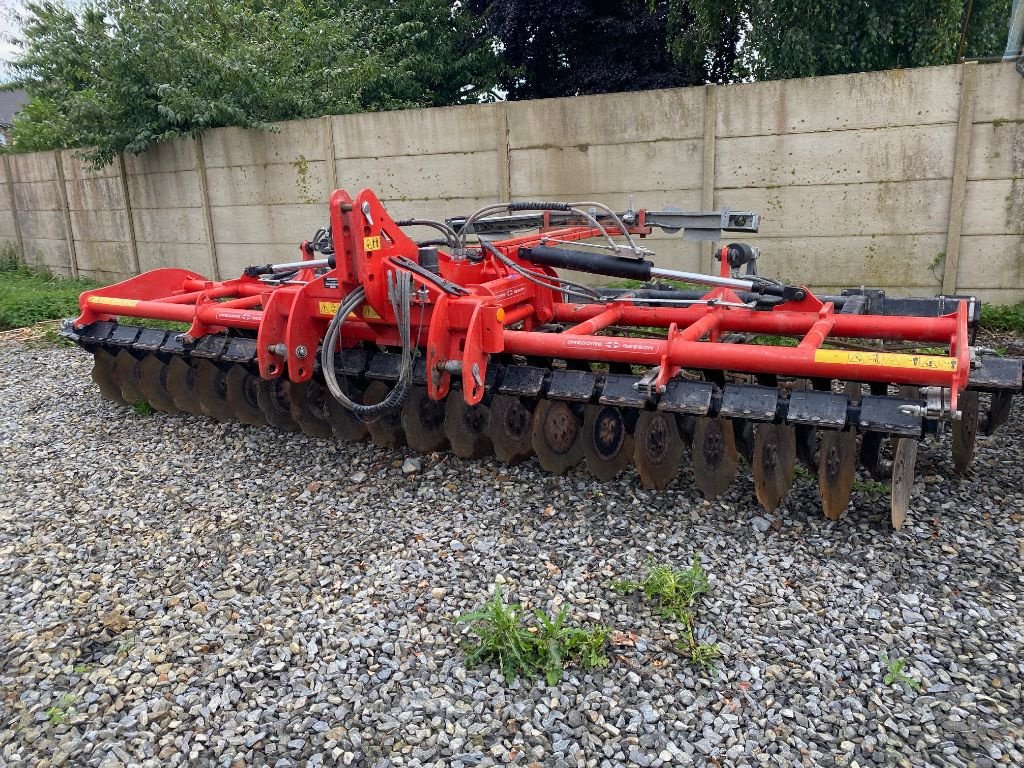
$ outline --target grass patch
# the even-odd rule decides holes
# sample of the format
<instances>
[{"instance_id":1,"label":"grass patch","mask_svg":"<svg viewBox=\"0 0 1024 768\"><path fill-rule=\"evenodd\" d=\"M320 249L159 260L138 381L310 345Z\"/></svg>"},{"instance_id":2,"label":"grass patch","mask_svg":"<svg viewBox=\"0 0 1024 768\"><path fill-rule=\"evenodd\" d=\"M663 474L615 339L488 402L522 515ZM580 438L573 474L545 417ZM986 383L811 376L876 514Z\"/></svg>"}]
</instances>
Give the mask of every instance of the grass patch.
<instances>
[{"instance_id":1,"label":"grass patch","mask_svg":"<svg viewBox=\"0 0 1024 768\"><path fill-rule=\"evenodd\" d=\"M78 296L84 291L98 287L99 283L82 279L76 280L54 276L45 270L24 265L13 248L9 247L0 252L0 331L29 326L43 321L75 316L79 314Z\"/></svg>"},{"instance_id":2,"label":"grass patch","mask_svg":"<svg viewBox=\"0 0 1024 768\"><path fill-rule=\"evenodd\" d=\"M542 673L549 685L555 685L561 680L566 666L577 666L586 669L608 666L608 659L604 651L610 631L609 627L580 627L567 624L568 610L565 606L555 617L538 610L532 614L533 621L528 623L520 604L504 602L500 586L495 585L489 600L482 607L457 617L456 623L466 624L475 638L464 643L468 667L491 664L500 670L508 685L518 677L530 678Z\"/></svg>"},{"instance_id":3,"label":"grass patch","mask_svg":"<svg viewBox=\"0 0 1024 768\"><path fill-rule=\"evenodd\" d=\"M1024 335L1024 302L1014 305L998 305L982 304L981 311L980 327L993 331L1011 332Z\"/></svg>"},{"instance_id":4,"label":"grass patch","mask_svg":"<svg viewBox=\"0 0 1024 768\"><path fill-rule=\"evenodd\" d=\"M54 726L62 724L66 718L68 708L74 703L75 699L73 694L68 693L63 695L59 703L50 707L46 710L47 720L49 724Z\"/></svg>"},{"instance_id":5,"label":"grass patch","mask_svg":"<svg viewBox=\"0 0 1024 768\"><path fill-rule=\"evenodd\" d=\"M853 483L853 490L872 496L880 496L888 494L891 488L888 484L872 479L866 479L856 478Z\"/></svg>"},{"instance_id":6,"label":"grass patch","mask_svg":"<svg viewBox=\"0 0 1024 768\"><path fill-rule=\"evenodd\" d=\"M684 639L680 642L680 650L687 655L692 663L703 668L710 668L718 654L717 643L704 643L696 641L695 620L693 607L698 597L709 592L709 582L698 552L694 556L689 567L678 569L668 564L651 563L641 581L622 579L612 582L612 588L623 593L642 591L645 597L656 605L659 614L664 618L682 622Z\"/></svg>"},{"instance_id":7,"label":"grass patch","mask_svg":"<svg viewBox=\"0 0 1024 768\"><path fill-rule=\"evenodd\" d=\"M888 671L884 676L883 681L886 685L893 686L903 683L915 691L919 691L921 686L920 682L908 676L904 671L906 664L906 660L901 657L895 659L891 659L884 653L880 653L880 659L886 666Z\"/></svg>"}]
</instances>

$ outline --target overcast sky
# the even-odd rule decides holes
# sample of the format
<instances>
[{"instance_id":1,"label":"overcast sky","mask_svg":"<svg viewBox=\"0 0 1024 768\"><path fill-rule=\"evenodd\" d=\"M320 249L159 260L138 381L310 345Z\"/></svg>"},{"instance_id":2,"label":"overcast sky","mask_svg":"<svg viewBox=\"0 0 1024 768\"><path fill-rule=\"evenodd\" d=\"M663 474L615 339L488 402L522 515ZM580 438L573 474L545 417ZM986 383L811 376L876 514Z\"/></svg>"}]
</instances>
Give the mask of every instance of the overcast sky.
<instances>
[{"instance_id":1,"label":"overcast sky","mask_svg":"<svg viewBox=\"0 0 1024 768\"><path fill-rule=\"evenodd\" d=\"M5 63L11 58L14 49L10 42L10 37L16 30L13 15L16 8L20 7L20 0L0 0L0 80L6 79L9 73Z\"/></svg>"}]
</instances>

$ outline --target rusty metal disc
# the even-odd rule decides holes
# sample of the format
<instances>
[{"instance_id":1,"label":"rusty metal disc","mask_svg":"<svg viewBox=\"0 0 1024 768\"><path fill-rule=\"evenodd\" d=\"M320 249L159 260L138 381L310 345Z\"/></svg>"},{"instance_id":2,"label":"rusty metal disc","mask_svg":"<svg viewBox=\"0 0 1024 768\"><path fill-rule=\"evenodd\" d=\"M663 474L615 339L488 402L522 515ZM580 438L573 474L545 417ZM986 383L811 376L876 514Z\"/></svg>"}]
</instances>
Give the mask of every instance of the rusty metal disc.
<instances>
[{"instance_id":1,"label":"rusty metal disc","mask_svg":"<svg viewBox=\"0 0 1024 768\"><path fill-rule=\"evenodd\" d=\"M749 420L745 419L732 418L731 420L737 452L745 459L748 464L752 464L755 447L755 432L753 423Z\"/></svg>"},{"instance_id":2,"label":"rusty metal disc","mask_svg":"<svg viewBox=\"0 0 1024 768\"><path fill-rule=\"evenodd\" d=\"M168 366L154 354L148 354L138 363L139 381L139 389L146 400L154 409L171 414L175 414L179 411L166 387L166 380L168 372Z\"/></svg>"},{"instance_id":3,"label":"rusty metal disc","mask_svg":"<svg viewBox=\"0 0 1024 768\"><path fill-rule=\"evenodd\" d=\"M368 437L369 433L366 423L332 396L328 396L327 405L327 418L337 438L347 441L356 442L364 440ZM339 384L349 399L357 403L362 403L362 392L346 380L341 380Z\"/></svg>"},{"instance_id":4,"label":"rusty metal disc","mask_svg":"<svg viewBox=\"0 0 1024 768\"><path fill-rule=\"evenodd\" d=\"M447 449L449 442L445 431L446 411L446 404L444 400L431 400L424 386L412 386L402 409L401 420L409 446L420 453L427 453Z\"/></svg>"},{"instance_id":5,"label":"rusty metal disc","mask_svg":"<svg viewBox=\"0 0 1024 768\"><path fill-rule=\"evenodd\" d=\"M851 430L822 430L819 451L819 464L818 475L819 491L825 516L832 521L839 520L848 505L855 477L857 453L856 446L856 434Z\"/></svg>"},{"instance_id":6,"label":"rusty metal disc","mask_svg":"<svg viewBox=\"0 0 1024 768\"><path fill-rule=\"evenodd\" d=\"M259 377L241 365L234 365L228 370L225 380L227 401L236 419L243 423L255 426L267 425L267 421L258 400Z\"/></svg>"},{"instance_id":7,"label":"rusty metal disc","mask_svg":"<svg viewBox=\"0 0 1024 768\"><path fill-rule=\"evenodd\" d=\"M979 422L979 394L975 391L965 391L960 394L959 405L961 416L959 420L953 422L952 433L952 452L955 470L959 474L965 474L973 459Z\"/></svg>"},{"instance_id":8,"label":"rusty metal disc","mask_svg":"<svg viewBox=\"0 0 1024 768\"><path fill-rule=\"evenodd\" d=\"M329 438L333 436L333 430L327 419L327 400L331 397L324 384L315 379L310 379L300 383L292 383L290 388L291 414L293 419L299 426L302 432L310 437L321 438Z\"/></svg>"},{"instance_id":9,"label":"rusty metal disc","mask_svg":"<svg viewBox=\"0 0 1024 768\"><path fill-rule=\"evenodd\" d=\"M203 410L205 414L222 423L231 422L234 417L234 413L227 399L226 372L217 364L212 361L204 359L200 359L193 362L196 370L195 385L195 391Z\"/></svg>"},{"instance_id":10,"label":"rusty metal disc","mask_svg":"<svg viewBox=\"0 0 1024 768\"><path fill-rule=\"evenodd\" d=\"M998 428L1006 423L1011 413L1013 394L1011 390L1000 390L992 393L989 407L981 423L982 434L989 436L995 433Z\"/></svg>"},{"instance_id":11,"label":"rusty metal disc","mask_svg":"<svg viewBox=\"0 0 1024 768\"><path fill-rule=\"evenodd\" d=\"M112 376L113 381L119 386L123 398L127 403L132 404L143 402L145 398L139 388L140 375L137 366L139 361L126 349L120 349L115 358Z\"/></svg>"},{"instance_id":12,"label":"rusty metal disc","mask_svg":"<svg viewBox=\"0 0 1024 768\"><path fill-rule=\"evenodd\" d=\"M915 439L902 437L893 439L893 463L891 485L891 522L893 529L898 530L902 527L909 507L914 480L918 443Z\"/></svg>"},{"instance_id":13,"label":"rusty metal disc","mask_svg":"<svg viewBox=\"0 0 1024 768\"><path fill-rule=\"evenodd\" d=\"M885 434L880 432L869 431L863 433L861 440L860 457L860 463L872 478L879 481L886 481L892 476L892 462L882 456L882 447L885 440Z\"/></svg>"},{"instance_id":14,"label":"rusty metal disc","mask_svg":"<svg viewBox=\"0 0 1024 768\"><path fill-rule=\"evenodd\" d=\"M493 446L489 433L490 409L483 403L471 406L466 403L461 391L451 391L446 400L445 409L445 432L449 440L452 451L461 458L478 459L493 454Z\"/></svg>"},{"instance_id":15,"label":"rusty metal disc","mask_svg":"<svg viewBox=\"0 0 1024 768\"><path fill-rule=\"evenodd\" d=\"M531 430L531 441L539 462L545 470L554 474L561 474L577 464L583 459L582 437L582 425L580 419L569 404L563 401L541 400L535 409Z\"/></svg>"},{"instance_id":16,"label":"rusty metal disc","mask_svg":"<svg viewBox=\"0 0 1024 768\"><path fill-rule=\"evenodd\" d=\"M290 381L282 375L272 379L259 378L257 389L257 400L268 424L284 431L299 431L299 426L291 416Z\"/></svg>"},{"instance_id":17,"label":"rusty metal disc","mask_svg":"<svg viewBox=\"0 0 1024 768\"><path fill-rule=\"evenodd\" d=\"M677 476L685 453L685 445L675 413L663 411L641 411L634 432L634 444L633 459L644 488L662 490Z\"/></svg>"},{"instance_id":18,"label":"rusty metal disc","mask_svg":"<svg viewBox=\"0 0 1024 768\"><path fill-rule=\"evenodd\" d=\"M532 412L526 403L520 398L508 395L495 395L490 404L490 414L487 431L492 443L495 455L501 461L510 465L516 465L529 458L533 453L531 434Z\"/></svg>"},{"instance_id":19,"label":"rusty metal disc","mask_svg":"<svg viewBox=\"0 0 1024 768\"><path fill-rule=\"evenodd\" d=\"M583 425L582 449L587 469L599 480L610 481L629 466L633 453L633 441L622 409L614 405L585 405Z\"/></svg>"},{"instance_id":20,"label":"rusty metal disc","mask_svg":"<svg viewBox=\"0 0 1024 768\"><path fill-rule=\"evenodd\" d=\"M796 432L793 427L780 424L761 423L757 425L751 465L757 499L768 512L772 512L777 508L792 486L796 459Z\"/></svg>"},{"instance_id":21,"label":"rusty metal disc","mask_svg":"<svg viewBox=\"0 0 1024 768\"><path fill-rule=\"evenodd\" d=\"M366 424L372 441L379 447L393 449L406 445L407 437L402 425L401 409L395 408L383 413ZM367 387L363 394L363 404L370 405L379 403L385 399L391 390L390 386L382 381L373 381Z\"/></svg>"},{"instance_id":22,"label":"rusty metal disc","mask_svg":"<svg viewBox=\"0 0 1024 768\"><path fill-rule=\"evenodd\" d=\"M738 454L735 443L733 430L727 419L720 417L705 417L696 418L692 451L692 458L696 485L705 498L712 499L722 494L727 488L736 474L738 465Z\"/></svg>"},{"instance_id":23,"label":"rusty metal disc","mask_svg":"<svg viewBox=\"0 0 1024 768\"><path fill-rule=\"evenodd\" d=\"M195 390L196 371L187 360L178 356L174 356L169 360L167 374L165 380L167 389L171 396L176 407L181 411L194 415L203 415L203 411Z\"/></svg>"},{"instance_id":24,"label":"rusty metal disc","mask_svg":"<svg viewBox=\"0 0 1024 768\"><path fill-rule=\"evenodd\" d=\"M94 352L94 365L92 371L92 378L98 387L103 398L121 405L128 405L123 396L120 387L114 379L114 369L116 358L113 354L101 348L97 348Z\"/></svg>"}]
</instances>

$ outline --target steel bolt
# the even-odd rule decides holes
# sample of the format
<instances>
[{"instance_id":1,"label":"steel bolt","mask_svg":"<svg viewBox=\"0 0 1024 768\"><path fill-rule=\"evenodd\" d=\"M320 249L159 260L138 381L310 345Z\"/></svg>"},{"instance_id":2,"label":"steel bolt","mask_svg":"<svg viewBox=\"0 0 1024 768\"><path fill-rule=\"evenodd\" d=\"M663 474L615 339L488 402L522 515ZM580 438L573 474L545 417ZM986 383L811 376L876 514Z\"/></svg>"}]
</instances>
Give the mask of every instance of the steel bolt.
<instances>
[{"instance_id":1,"label":"steel bolt","mask_svg":"<svg viewBox=\"0 0 1024 768\"><path fill-rule=\"evenodd\" d=\"M295 357L300 360L305 359L308 353L307 347L303 345L298 345L295 350Z\"/></svg>"}]
</instances>

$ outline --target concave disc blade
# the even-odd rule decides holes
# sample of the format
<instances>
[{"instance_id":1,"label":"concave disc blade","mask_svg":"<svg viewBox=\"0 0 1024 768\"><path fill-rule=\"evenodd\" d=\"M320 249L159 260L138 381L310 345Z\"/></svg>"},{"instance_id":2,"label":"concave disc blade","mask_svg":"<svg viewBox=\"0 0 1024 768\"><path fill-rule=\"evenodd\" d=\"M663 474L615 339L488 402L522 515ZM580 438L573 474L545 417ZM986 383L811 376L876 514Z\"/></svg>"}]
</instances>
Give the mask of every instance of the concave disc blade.
<instances>
[{"instance_id":1,"label":"concave disc blade","mask_svg":"<svg viewBox=\"0 0 1024 768\"><path fill-rule=\"evenodd\" d=\"M284 431L296 431L300 428L291 415L290 381L282 376L272 379L266 379L260 378L257 389L257 400L268 424Z\"/></svg>"},{"instance_id":2,"label":"concave disc blade","mask_svg":"<svg viewBox=\"0 0 1024 768\"><path fill-rule=\"evenodd\" d=\"M610 481L628 467L633 456L633 441L622 410L614 405L585 405L582 440L582 449L587 469L599 480Z\"/></svg>"},{"instance_id":3,"label":"concave disc blade","mask_svg":"<svg viewBox=\"0 0 1024 768\"><path fill-rule=\"evenodd\" d=\"M909 507L914 480L918 444L917 440L909 438L894 438L893 463L891 486L891 522L893 529L898 530L902 527Z\"/></svg>"},{"instance_id":4,"label":"concave disc blade","mask_svg":"<svg viewBox=\"0 0 1024 768\"><path fill-rule=\"evenodd\" d=\"M755 446L755 441L754 426L752 422L746 419L737 419L735 418L731 420L737 452L750 464L753 462L753 457Z\"/></svg>"},{"instance_id":5,"label":"concave disc blade","mask_svg":"<svg viewBox=\"0 0 1024 768\"><path fill-rule=\"evenodd\" d=\"M727 488L736 474L738 465L738 455L735 444L733 430L727 419L720 417L700 417L696 419L692 449L692 458L696 485L705 498L712 499L722 494Z\"/></svg>"},{"instance_id":6,"label":"concave disc blade","mask_svg":"<svg viewBox=\"0 0 1024 768\"><path fill-rule=\"evenodd\" d=\"M114 368L116 359L114 355L103 349L97 348L94 352L94 365L92 371L92 379L97 385L103 398L121 405L128 405L123 396L120 387L114 379Z\"/></svg>"},{"instance_id":7,"label":"concave disc blade","mask_svg":"<svg viewBox=\"0 0 1024 768\"><path fill-rule=\"evenodd\" d=\"M488 407L482 404L470 406L464 400L461 391L451 391L446 400L445 430L453 452L463 458L477 459L493 454L493 447L489 433L490 411Z\"/></svg>"},{"instance_id":8,"label":"concave disc blade","mask_svg":"<svg viewBox=\"0 0 1024 768\"><path fill-rule=\"evenodd\" d=\"M112 378L121 390L122 396L127 403L132 404L144 401L144 397L139 388L139 374L137 368L138 361L127 349L120 349L115 358Z\"/></svg>"},{"instance_id":9,"label":"concave disc blade","mask_svg":"<svg viewBox=\"0 0 1024 768\"><path fill-rule=\"evenodd\" d=\"M633 459L644 488L662 490L678 475L685 450L685 444L675 414L665 411L643 411L639 413L634 433Z\"/></svg>"},{"instance_id":10,"label":"concave disc blade","mask_svg":"<svg viewBox=\"0 0 1024 768\"><path fill-rule=\"evenodd\" d=\"M869 431L862 434L860 453L860 463L872 478L879 481L887 481L892 474L892 462L881 455L882 448L885 438L884 433Z\"/></svg>"},{"instance_id":11,"label":"concave disc blade","mask_svg":"<svg viewBox=\"0 0 1024 768\"><path fill-rule=\"evenodd\" d=\"M267 421L258 401L259 377L254 374L241 365L234 365L228 370L225 381L227 401L236 419L243 423L255 426L267 425Z\"/></svg>"},{"instance_id":12,"label":"concave disc blade","mask_svg":"<svg viewBox=\"0 0 1024 768\"><path fill-rule=\"evenodd\" d=\"M166 379L168 372L168 366L154 354L147 354L139 363L138 367L139 375L139 390L154 409L175 415L179 411L166 387Z\"/></svg>"},{"instance_id":13,"label":"concave disc blade","mask_svg":"<svg viewBox=\"0 0 1024 768\"><path fill-rule=\"evenodd\" d=\"M330 395L325 386L317 380L311 379L300 383L292 383L290 389L291 413L293 419L299 426L302 432L309 436L319 438L328 438L333 436L333 431L327 419L327 399Z\"/></svg>"},{"instance_id":14,"label":"concave disc blade","mask_svg":"<svg viewBox=\"0 0 1024 768\"><path fill-rule=\"evenodd\" d=\"M978 429L979 415L979 394L975 391L965 391L960 394L959 403L961 418L953 423L952 433L952 452L955 470L959 474L965 474L973 459Z\"/></svg>"},{"instance_id":15,"label":"concave disc blade","mask_svg":"<svg viewBox=\"0 0 1024 768\"><path fill-rule=\"evenodd\" d=\"M772 512L777 508L792 486L796 459L796 433L793 427L780 424L757 424L751 465L757 499L768 512Z\"/></svg>"},{"instance_id":16,"label":"concave disc blade","mask_svg":"<svg viewBox=\"0 0 1024 768\"><path fill-rule=\"evenodd\" d=\"M370 435L366 423L340 402L328 390L327 411L327 418L336 437L343 440L355 442L364 440ZM351 401L358 404L362 404L362 392L348 381L342 380L338 382L342 390Z\"/></svg>"},{"instance_id":17,"label":"concave disc blade","mask_svg":"<svg viewBox=\"0 0 1024 768\"><path fill-rule=\"evenodd\" d=\"M1013 394L1008 390L1001 390L992 393L990 405L981 427L982 433L987 436L991 435L1008 420L1011 411Z\"/></svg>"},{"instance_id":18,"label":"concave disc blade","mask_svg":"<svg viewBox=\"0 0 1024 768\"><path fill-rule=\"evenodd\" d=\"M196 371L183 357L175 356L169 361L166 379L166 387L179 411L183 411L195 415L203 415L203 411L195 390L195 383Z\"/></svg>"},{"instance_id":19,"label":"concave disc blade","mask_svg":"<svg viewBox=\"0 0 1024 768\"><path fill-rule=\"evenodd\" d=\"M234 417L234 413L227 400L226 373L220 366L209 360L201 359L195 361L196 376L195 381L195 391L204 412L209 416L222 423L231 422Z\"/></svg>"},{"instance_id":20,"label":"concave disc blade","mask_svg":"<svg viewBox=\"0 0 1024 768\"><path fill-rule=\"evenodd\" d=\"M580 462L583 458L581 421L565 401L541 400L535 409L531 430L531 439L534 450L539 462L544 469L555 474L561 474Z\"/></svg>"},{"instance_id":21,"label":"concave disc blade","mask_svg":"<svg viewBox=\"0 0 1024 768\"><path fill-rule=\"evenodd\" d=\"M383 413L367 424L372 441L380 447L393 449L406 445L406 435L402 425L401 414L401 409L395 408ZM379 403L385 399L391 390L390 386L382 381L372 381L363 393L363 404L370 405Z\"/></svg>"},{"instance_id":22,"label":"concave disc blade","mask_svg":"<svg viewBox=\"0 0 1024 768\"><path fill-rule=\"evenodd\" d=\"M491 402L487 432L492 442L495 455L501 461L510 465L516 465L529 458L533 453L531 434L532 412L520 398L507 395L495 395Z\"/></svg>"},{"instance_id":23,"label":"concave disc blade","mask_svg":"<svg viewBox=\"0 0 1024 768\"><path fill-rule=\"evenodd\" d=\"M401 421L409 446L422 454L447 449L449 441L445 432L446 404L444 400L431 400L424 386L412 386L402 409Z\"/></svg>"},{"instance_id":24,"label":"concave disc blade","mask_svg":"<svg viewBox=\"0 0 1024 768\"><path fill-rule=\"evenodd\" d=\"M819 451L820 460L818 473L819 491L825 516L832 521L839 520L848 505L854 482L857 456L855 433L851 430L846 431L834 430L822 430Z\"/></svg>"}]
</instances>

